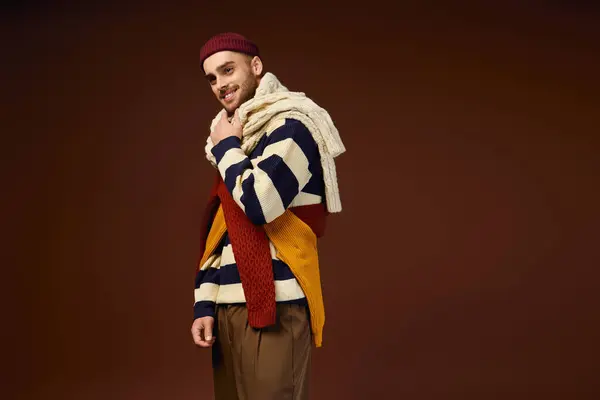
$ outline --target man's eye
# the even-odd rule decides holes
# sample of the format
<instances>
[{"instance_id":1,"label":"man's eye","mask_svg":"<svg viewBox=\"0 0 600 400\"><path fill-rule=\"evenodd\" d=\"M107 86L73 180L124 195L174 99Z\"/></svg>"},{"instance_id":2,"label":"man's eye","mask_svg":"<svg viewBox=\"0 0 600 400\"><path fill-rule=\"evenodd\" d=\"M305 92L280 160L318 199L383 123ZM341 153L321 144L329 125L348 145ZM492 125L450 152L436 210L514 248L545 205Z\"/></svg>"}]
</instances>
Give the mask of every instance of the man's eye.
<instances>
[{"instance_id":1,"label":"man's eye","mask_svg":"<svg viewBox=\"0 0 600 400\"><path fill-rule=\"evenodd\" d=\"M233 71L233 68L232 67L229 67L225 68L224 72L227 73L229 73Z\"/></svg>"}]
</instances>

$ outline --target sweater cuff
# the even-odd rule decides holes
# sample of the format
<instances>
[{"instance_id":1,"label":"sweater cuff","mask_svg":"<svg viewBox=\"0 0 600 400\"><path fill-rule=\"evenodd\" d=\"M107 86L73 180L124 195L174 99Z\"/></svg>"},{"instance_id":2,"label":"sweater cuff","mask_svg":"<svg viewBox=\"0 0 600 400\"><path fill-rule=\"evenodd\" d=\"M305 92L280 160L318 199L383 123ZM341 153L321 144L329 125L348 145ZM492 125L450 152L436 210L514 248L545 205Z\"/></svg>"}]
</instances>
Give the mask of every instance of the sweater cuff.
<instances>
[{"instance_id":1,"label":"sweater cuff","mask_svg":"<svg viewBox=\"0 0 600 400\"><path fill-rule=\"evenodd\" d=\"M212 154L216 157L215 158L218 165L227 151L233 148L241 148L241 139L236 136L231 136L222 140L214 146L211 150Z\"/></svg>"},{"instance_id":2,"label":"sweater cuff","mask_svg":"<svg viewBox=\"0 0 600 400\"><path fill-rule=\"evenodd\" d=\"M215 303L210 301L199 301L194 304L193 318L196 319L205 317L209 316L215 318Z\"/></svg>"}]
</instances>

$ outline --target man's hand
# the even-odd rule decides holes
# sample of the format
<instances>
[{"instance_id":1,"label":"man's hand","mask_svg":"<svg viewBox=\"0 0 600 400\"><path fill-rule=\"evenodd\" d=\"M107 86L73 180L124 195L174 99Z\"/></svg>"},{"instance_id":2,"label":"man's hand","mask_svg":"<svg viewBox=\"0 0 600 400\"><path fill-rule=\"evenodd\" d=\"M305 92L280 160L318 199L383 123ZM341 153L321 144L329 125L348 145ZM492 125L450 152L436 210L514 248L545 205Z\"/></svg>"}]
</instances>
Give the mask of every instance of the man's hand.
<instances>
[{"instance_id":1,"label":"man's hand","mask_svg":"<svg viewBox=\"0 0 600 400\"><path fill-rule=\"evenodd\" d=\"M192 336L194 341L196 345L206 348L211 347L214 343L216 338L213 335L214 317L207 316L207 317L198 318L194 320L191 330Z\"/></svg>"},{"instance_id":2,"label":"man's hand","mask_svg":"<svg viewBox=\"0 0 600 400\"><path fill-rule=\"evenodd\" d=\"M242 135L242 128L241 124L239 120L238 111L236 110L233 118L230 124L224 113L222 115L214 130L210 135L213 145L217 145L220 141L232 136L235 136L241 139Z\"/></svg>"}]
</instances>

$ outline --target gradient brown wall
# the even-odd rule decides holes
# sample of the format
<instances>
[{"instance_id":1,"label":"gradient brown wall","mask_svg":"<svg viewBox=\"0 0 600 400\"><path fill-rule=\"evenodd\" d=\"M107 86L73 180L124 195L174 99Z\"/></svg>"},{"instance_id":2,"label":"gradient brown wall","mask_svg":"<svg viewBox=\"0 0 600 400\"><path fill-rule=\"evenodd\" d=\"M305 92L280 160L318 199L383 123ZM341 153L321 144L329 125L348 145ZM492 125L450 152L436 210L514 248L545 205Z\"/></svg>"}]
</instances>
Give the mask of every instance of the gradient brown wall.
<instances>
[{"instance_id":1,"label":"gradient brown wall","mask_svg":"<svg viewBox=\"0 0 600 400\"><path fill-rule=\"evenodd\" d=\"M3 335L7 363L2 385L21 399L211 399L210 353L194 347L189 333L200 216L213 172L202 155L208 124L218 108L198 68L197 55L202 42L215 32L239 31L260 43L266 66L292 90L304 91L331 113L349 150L337 162L344 212L330 219L328 235L321 242L322 272L327 314L324 347L314 352L313 399L584 399L600 395L598 375L598 178L598 9L559 5L475 7L360 4L326 9L315 4L229 4L214 2L197 5L115 6L21 5L3 13L4 47L3 167L6 287L2 294L5 308Z\"/></svg>"}]
</instances>

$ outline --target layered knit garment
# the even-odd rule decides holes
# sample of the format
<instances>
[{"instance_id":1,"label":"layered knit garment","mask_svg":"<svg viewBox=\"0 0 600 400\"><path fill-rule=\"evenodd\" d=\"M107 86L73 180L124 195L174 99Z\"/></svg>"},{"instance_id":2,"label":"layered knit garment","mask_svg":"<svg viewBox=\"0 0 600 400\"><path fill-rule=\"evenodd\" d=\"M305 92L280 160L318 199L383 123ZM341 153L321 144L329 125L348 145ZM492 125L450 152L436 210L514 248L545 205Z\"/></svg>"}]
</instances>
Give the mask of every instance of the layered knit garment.
<instances>
[{"instance_id":1,"label":"layered knit garment","mask_svg":"<svg viewBox=\"0 0 600 400\"><path fill-rule=\"evenodd\" d=\"M268 72L262 78L254 97L241 105L238 109L239 118L243 128L241 149L247 154L251 152L265 133L265 124L288 118L298 120L308 128L319 148L326 191L326 203L330 213L340 212L342 208L337 179L337 174L334 159L346 151L338 131L326 110L319 106L303 93L289 91L277 78L274 74ZM205 149L207 159L216 167L216 161L211 151L213 144L209 135ZM224 109L213 120L210 128L212 132L221 117L227 113Z\"/></svg>"},{"instance_id":2,"label":"layered knit garment","mask_svg":"<svg viewBox=\"0 0 600 400\"><path fill-rule=\"evenodd\" d=\"M279 217L263 227L269 239L276 249L277 257L286 263L294 274L306 296L306 300L309 308L311 328L315 345L319 348L322 344L323 330L325 319L324 305L321 287L317 245L317 239L324 235L327 212L323 204L313 204L311 205L292 207ZM201 246L200 251L203 255L198 265L204 265L212 257L215 250L222 241L227 229L223 209L222 203L217 209L214 216L207 214L203 224L207 226L212 221L210 231ZM256 327L267 326L270 322L269 290L267 280L253 276L250 278L260 281L259 290L267 286L266 293L259 293L255 296L249 296L253 304L258 305L257 310L248 304L248 322L250 326ZM218 193L222 184L219 176L212 192L214 197L209 200L208 209L214 210L213 205L219 203ZM249 287L248 293L252 293L257 282L253 282ZM254 311L250 312L251 307Z\"/></svg>"},{"instance_id":3,"label":"layered knit garment","mask_svg":"<svg viewBox=\"0 0 600 400\"><path fill-rule=\"evenodd\" d=\"M247 302L248 312L248 321L251 326L258 328L265 327L275 323L276 315L275 291L273 281L272 261L270 255L269 241L262 227L253 224L235 202L224 183L220 181L218 185L217 193L222 205L224 217L234 253Z\"/></svg>"},{"instance_id":4,"label":"layered knit garment","mask_svg":"<svg viewBox=\"0 0 600 400\"><path fill-rule=\"evenodd\" d=\"M312 235L321 236L327 213L342 211L334 159L346 150L328 113L302 94L291 92L281 84L274 75L267 73L262 79L254 97L237 108L243 131L242 139L230 136L214 146L209 136L206 146L206 157L219 171L207 210L208 229L220 202L219 215L225 220L226 232L221 254L212 255L215 243L204 253L205 233L202 239L203 254L196 286L195 316L212 315L211 304L246 302L248 309L248 321L251 326L259 328L275 323L275 301L295 301L304 297L306 288L310 288L310 300L319 310L320 284L314 284L318 279L318 262L316 258L316 239L313 247L309 234L295 244L290 232L280 225L274 225L280 217L290 225L292 220L283 216L287 209L297 212L296 216L312 229ZM290 262L294 263L294 276L298 282L298 266L305 264L305 253L294 253L294 246L308 245L315 255L306 270L317 271L309 273L312 278L307 280L302 274L300 286L292 279L279 280L273 275L276 268L281 279L289 273ZM244 293L233 292L234 284L227 284L223 291L222 278L234 276L231 266L236 266ZM287 264L273 254L273 242L266 232L278 232L275 240L287 250ZM222 110L211 123L212 131L225 110ZM276 290L274 282L285 283ZM322 323L324 317L318 317L317 325ZM219 268L226 270L220 275ZM275 231L270 226L279 226Z\"/></svg>"}]
</instances>

